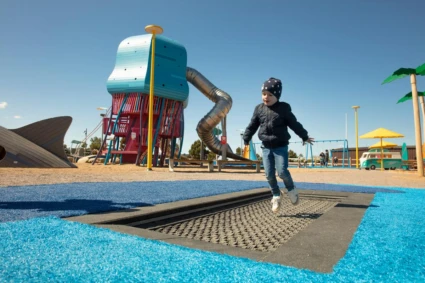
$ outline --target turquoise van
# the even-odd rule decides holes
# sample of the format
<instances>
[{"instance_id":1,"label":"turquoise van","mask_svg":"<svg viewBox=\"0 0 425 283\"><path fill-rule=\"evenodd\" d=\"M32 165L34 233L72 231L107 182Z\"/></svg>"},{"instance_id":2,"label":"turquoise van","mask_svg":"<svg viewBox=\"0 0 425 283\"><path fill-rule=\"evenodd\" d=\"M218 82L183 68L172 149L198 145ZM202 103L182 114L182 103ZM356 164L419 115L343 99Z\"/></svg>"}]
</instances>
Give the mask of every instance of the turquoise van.
<instances>
[{"instance_id":1,"label":"turquoise van","mask_svg":"<svg viewBox=\"0 0 425 283\"><path fill-rule=\"evenodd\" d=\"M375 151L364 152L360 159L360 168L363 168L367 170L371 170L380 169L381 167L381 152ZM384 151L383 153L382 159L384 166L383 166L386 170L390 169L393 170L397 169L401 169L402 165L402 160L400 152L394 152Z\"/></svg>"}]
</instances>

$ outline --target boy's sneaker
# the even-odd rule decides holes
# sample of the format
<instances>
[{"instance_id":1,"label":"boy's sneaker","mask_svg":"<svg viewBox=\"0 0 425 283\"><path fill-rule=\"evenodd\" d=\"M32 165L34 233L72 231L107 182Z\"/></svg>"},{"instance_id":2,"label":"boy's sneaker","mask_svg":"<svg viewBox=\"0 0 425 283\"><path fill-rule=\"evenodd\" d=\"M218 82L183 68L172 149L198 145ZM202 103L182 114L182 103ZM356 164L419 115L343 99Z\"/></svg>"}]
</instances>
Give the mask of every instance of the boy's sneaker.
<instances>
[{"instance_id":1,"label":"boy's sneaker","mask_svg":"<svg viewBox=\"0 0 425 283\"><path fill-rule=\"evenodd\" d=\"M289 193L287 193L290 200L293 205L298 205L299 201L298 191L295 187L293 190L289 191L287 192Z\"/></svg>"},{"instance_id":2,"label":"boy's sneaker","mask_svg":"<svg viewBox=\"0 0 425 283\"><path fill-rule=\"evenodd\" d=\"M281 203L281 197L279 196L273 196L273 197L271 201L272 205L272 211L273 213L277 213L279 210Z\"/></svg>"}]
</instances>

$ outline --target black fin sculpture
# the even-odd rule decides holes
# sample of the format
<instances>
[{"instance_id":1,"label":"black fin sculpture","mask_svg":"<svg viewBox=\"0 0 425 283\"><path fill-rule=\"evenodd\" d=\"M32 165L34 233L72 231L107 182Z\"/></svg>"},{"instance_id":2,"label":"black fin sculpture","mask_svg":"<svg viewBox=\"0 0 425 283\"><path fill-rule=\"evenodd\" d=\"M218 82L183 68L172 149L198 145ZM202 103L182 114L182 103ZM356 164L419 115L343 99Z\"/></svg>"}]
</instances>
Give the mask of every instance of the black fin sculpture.
<instances>
[{"instance_id":1,"label":"black fin sculpture","mask_svg":"<svg viewBox=\"0 0 425 283\"><path fill-rule=\"evenodd\" d=\"M21 128L9 130L0 126L0 167L22 167L45 168L75 168L77 167L68 160L63 147L65 135L73 119L68 116L62 116L39 121L28 125Z\"/></svg>"}]
</instances>

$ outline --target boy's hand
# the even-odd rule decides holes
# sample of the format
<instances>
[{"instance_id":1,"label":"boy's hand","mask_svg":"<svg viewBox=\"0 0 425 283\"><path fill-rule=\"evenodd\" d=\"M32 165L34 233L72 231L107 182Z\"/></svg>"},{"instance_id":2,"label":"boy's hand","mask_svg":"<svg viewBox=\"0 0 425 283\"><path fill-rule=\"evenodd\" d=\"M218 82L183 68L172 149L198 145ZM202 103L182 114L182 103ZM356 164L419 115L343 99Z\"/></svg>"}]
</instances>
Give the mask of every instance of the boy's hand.
<instances>
[{"instance_id":1,"label":"boy's hand","mask_svg":"<svg viewBox=\"0 0 425 283\"><path fill-rule=\"evenodd\" d=\"M315 139L310 137L305 141L303 141L303 145L307 144L305 143L313 144L314 140Z\"/></svg>"}]
</instances>

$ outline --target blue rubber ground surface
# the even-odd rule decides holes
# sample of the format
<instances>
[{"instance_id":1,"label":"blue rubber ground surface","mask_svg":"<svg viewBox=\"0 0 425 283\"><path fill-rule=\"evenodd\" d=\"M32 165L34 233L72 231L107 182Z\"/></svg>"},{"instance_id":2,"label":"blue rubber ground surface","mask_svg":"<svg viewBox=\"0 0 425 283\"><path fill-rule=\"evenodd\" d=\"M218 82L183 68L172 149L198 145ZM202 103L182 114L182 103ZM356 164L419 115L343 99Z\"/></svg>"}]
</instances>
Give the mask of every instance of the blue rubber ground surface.
<instances>
[{"instance_id":1,"label":"blue rubber ground surface","mask_svg":"<svg viewBox=\"0 0 425 283\"><path fill-rule=\"evenodd\" d=\"M377 192L371 206L367 210L345 256L338 262L331 274L323 274L274 264L260 263L251 260L196 250L122 234L108 230L78 223L73 223L54 217L35 218L23 221L0 223L0 282L7 282L425 282L425 194L425 190L402 189L392 188L404 193Z\"/></svg>"},{"instance_id":2,"label":"blue rubber ground surface","mask_svg":"<svg viewBox=\"0 0 425 283\"><path fill-rule=\"evenodd\" d=\"M0 188L0 222L14 221L46 216L70 217L90 213L111 211L158 204L228 193L249 190L257 188L268 187L267 181L224 181L220 180L214 181L197 180L195 181L151 182L100 183L79 183L6 187ZM372 193L379 192L395 192L397 191L384 188L359 186L325 184L309 183L296 183L297 187L301 189Z\"/></svg>"}]
</instances>

